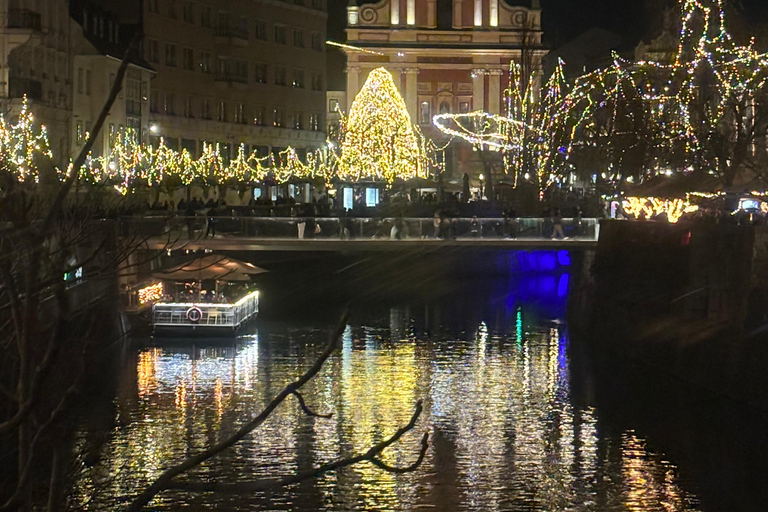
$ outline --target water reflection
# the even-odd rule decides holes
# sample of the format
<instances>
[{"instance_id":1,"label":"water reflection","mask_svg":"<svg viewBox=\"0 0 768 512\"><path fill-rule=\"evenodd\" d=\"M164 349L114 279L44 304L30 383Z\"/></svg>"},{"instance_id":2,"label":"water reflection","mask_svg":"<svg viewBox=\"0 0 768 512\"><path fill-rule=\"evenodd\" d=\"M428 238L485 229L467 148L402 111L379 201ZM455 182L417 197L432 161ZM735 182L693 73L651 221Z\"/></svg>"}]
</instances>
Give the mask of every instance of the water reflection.
<instances>
[{"instance_id":1,"label":"water reflection","mask_svg":"<svg viewBox=\"0 0 768 512\"><path fill-rule=\"evenodd\" d=\"M196 470L189 478L244 481L290 474L369 448L409 421L416 400L423 399L425 409L416 431L384 453L384 461L392 465L409 465L418 453L421 434L430 430L433 444L419 472L401 475L387 474L365 463L271 496L221 496L163 493L152 506L159 510L179 509L180 502L192 510L393 510L435 509L477 511L697 510L696 499L682 487L675 466L649 448L636 432L600 433L598 409L574 405L571 397L567 330L551 313L560 311L560 275L544 287L529 283L505 283L501 294L483 304L465 302L465 297L438 304L396 307L369 317L359 316L343 333L342 349L306 388L307 401L318 411L334 411L332 420L305 417L294 402L286 401L260 429L235 448ZM114 431L99 465L80 486L83 498L97 482L110 488L98 503L101 508L114 508L117 497L130 495L172 463L208 447L259 411L270 398L311 364L324 343L326 330L305 326L264 326L250 337L230 345L202 347L193 344L143 349L137 352L132 380L122 385L135 391L136 401L120 401L118 416L129 419ZM456 304L469 320L456 330Z\"/></svg>"}]
</instances>

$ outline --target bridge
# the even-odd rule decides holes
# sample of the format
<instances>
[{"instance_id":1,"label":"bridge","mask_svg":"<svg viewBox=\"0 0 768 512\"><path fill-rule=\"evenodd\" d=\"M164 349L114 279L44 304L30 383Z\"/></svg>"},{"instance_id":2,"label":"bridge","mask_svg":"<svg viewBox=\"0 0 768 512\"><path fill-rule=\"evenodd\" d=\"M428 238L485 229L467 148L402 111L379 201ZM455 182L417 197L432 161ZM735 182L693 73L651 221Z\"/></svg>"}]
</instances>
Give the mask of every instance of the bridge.
<instances>
[{"instance_id":1,"label":"bridge","mask_svg":"<svg viewBox=\"0 0 768 512\"><path fill-rule=\"evenodd\" d=\"M588 250L596 248L599 235L599 223L597 219L563 219L564 238L552 238L552 224L550 219L532 218L505 219L501 218L452 218L441 230L437 238L432 218L314 217L182 217L159 212L158 215L121 219L121 231L124 236L130 235L145 238L147 248L172 250L179 249L225 251L245 251L362 252L373 251L377 252L461 248L525 250ZM393 240L392 228L397 221L400 227Z\"/></svg>"}]
</instances>

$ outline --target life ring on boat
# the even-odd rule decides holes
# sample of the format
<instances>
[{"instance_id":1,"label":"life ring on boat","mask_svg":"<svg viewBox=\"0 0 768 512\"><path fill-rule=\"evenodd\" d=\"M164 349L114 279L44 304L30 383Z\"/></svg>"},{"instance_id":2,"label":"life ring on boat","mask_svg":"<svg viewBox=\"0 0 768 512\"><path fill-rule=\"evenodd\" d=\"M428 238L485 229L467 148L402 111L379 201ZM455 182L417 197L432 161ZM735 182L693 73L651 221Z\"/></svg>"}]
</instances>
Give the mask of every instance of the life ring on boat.
<instances>
[{"instance_id":1,"label":"life ring on boat","mask_svg":"<svg viewBox=\"0 0 768 512\"><path fill-rule=\"evenodd\" d=\"M197 307L193 306L188 309L186 313L186 317L190 322L195 323L199 322L202 318L203 314L201 310Z\"/></svg>"}]
</instances>

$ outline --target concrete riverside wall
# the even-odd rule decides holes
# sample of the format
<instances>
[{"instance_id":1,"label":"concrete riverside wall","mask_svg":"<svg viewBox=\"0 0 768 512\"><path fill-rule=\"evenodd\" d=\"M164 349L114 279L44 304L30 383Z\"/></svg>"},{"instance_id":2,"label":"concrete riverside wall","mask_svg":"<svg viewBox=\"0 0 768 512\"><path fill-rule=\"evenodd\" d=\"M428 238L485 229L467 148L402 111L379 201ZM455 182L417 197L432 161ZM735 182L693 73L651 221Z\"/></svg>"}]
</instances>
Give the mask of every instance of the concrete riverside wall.
<instances>
[{"instance_id":1,"label":"concrete riverside wall","mask_svg":"<svg viewBox=\"0 0 768 512\"><path fill-rule=\"evenodd\" d=\"M570 314L578 338L597 349L652 366L690 383L768 408L768 373L763 370L768 362L768 281L768 229L750 226L694 224L671 224L647 221L603 221L599 243L589 275L575 295Z\"/></svg>"}]
</instances>

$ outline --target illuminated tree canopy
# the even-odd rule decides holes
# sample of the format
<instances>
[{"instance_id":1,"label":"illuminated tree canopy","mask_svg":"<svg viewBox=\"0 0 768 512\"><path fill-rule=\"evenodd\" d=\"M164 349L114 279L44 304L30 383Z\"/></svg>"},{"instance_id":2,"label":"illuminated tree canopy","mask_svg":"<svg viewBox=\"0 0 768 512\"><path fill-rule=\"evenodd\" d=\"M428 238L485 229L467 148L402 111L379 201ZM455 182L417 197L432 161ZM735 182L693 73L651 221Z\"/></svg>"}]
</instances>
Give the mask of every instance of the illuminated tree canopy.
<instances>
[{"instance_id":1,"label":"illuminated tree canopy","mask_svg":"<svg viewBox=\"0 0 768 512\"><path fill-rule=\"evenodd\" d=\"M760 53L751 46L739 46L727 32L722 0L682 0L679 45L669 62L630 62L615 56L613 65L578 78L571 88L566 84L559 67L539 93L531 81L520 80L518 64L511 63L506 115L497 116L479 112L469 114L435 116L435 124L443 131L483 147L496 147L504 152L507 168L517 182L519 174L534 171L541 188L579 168L586 174L603 173L608 181L642 180L663 172L697 171L717 175L727 186L746 171L758 172L768 160L765 141L768 130L768 54Z\"/></svg>"},{"instance_id":2,"label":"illuminated tree canopy","mask_svg":"<svg viewBox=\"0 0 768 512\"><path fill-rule=\"evenodd\" d=\"M394 83L391 74L383 68L378 68L371 71L363 87L357 95L350 109L338 164L338 174L342 179L357 180L368 178L384 180L391 184L397 178L407 179L418 176L425 177L427 173L422 161L419 142L405 104Z\"/></svg>"}]
</instances>

